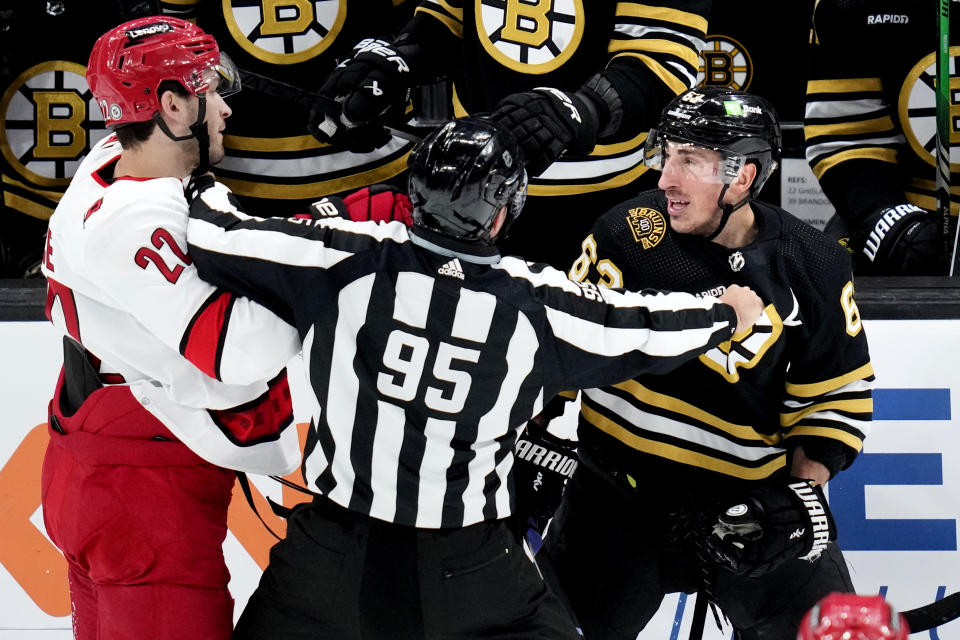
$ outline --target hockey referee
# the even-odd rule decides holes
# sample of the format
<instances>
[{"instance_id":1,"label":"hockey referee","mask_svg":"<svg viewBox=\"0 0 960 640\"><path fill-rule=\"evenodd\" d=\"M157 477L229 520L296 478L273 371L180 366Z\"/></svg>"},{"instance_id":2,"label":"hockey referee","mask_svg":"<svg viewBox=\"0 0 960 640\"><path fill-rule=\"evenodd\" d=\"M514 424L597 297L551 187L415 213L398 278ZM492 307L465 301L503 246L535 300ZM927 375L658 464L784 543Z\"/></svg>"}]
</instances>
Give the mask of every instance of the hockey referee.
<instances>
[{"instance_id":1,"label":"hockey referee","mask_svg":"<svg viewBox=\"0 0 960 640\"><path fill-rule=\"evenodd\" d=\"M208 177L197 183L188 232L191 256L205 279L259 301L298 329L314 398L303 466L305 483L318 497L293 511L285 538L272 549L269 565L238 623L234 638L516 638L553 640L579 637L574 624L524 551L509 518L515 501L511 471L515 441L527 420L560 390L614 383L641 372L665 372L728 338L757 319L762 305L750 289L732 286L722 299L677 293L607 291L570 281L559 270L498 254L496 241L521 211L527 178L514 136L483 119L469 118L446 124L427 137L412 154L410 186L414 224L313 220L262 219L238 211L227 188Z\"/></svg>"}]
</instances>

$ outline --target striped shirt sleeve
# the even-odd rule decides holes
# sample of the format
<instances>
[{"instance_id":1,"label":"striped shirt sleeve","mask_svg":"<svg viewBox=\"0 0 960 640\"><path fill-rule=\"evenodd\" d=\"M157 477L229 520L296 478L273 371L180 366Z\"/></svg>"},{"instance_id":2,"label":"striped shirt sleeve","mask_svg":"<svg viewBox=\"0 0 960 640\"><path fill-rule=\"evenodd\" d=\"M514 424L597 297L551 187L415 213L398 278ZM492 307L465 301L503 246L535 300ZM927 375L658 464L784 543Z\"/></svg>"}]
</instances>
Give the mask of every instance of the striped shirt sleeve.
<instances>
[{"instance_id":1,"label":"striped shirt sleeve","mask_svg":"<svg viewBox=\"0 0 960 640\"><path fill-rule=\"evenodd\" d=\"M736 311L712 297L699 298L688 293L638 292L597 288L594 284L570 281L561 271L539 265L533 269L526 261L505 257L498 266L515 278L524 280L533 288L535 297L546 309L545 319L549 331L557 339L552 364L545 369L556 372L556 378L547 383L558 387L555 391L612 384L642 373L663 373L676 367L731 336L736 326Z\"/></svg>"}]
</instances>

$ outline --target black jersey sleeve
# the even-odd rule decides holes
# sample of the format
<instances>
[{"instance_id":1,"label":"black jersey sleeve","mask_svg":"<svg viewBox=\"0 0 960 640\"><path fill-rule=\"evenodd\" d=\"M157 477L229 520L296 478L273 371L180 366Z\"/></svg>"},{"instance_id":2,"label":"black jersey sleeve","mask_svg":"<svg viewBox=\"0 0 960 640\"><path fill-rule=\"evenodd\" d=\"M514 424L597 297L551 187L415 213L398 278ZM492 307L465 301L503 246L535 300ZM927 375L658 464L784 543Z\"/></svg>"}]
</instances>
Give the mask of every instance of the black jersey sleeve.
<instances>
[{"instance_id":1,"label":"black jersey sleeve","mask_svg":"<svg viewBox=\"0 0 960 640\"><path fill-rule=\"evenodd\" d=\"M847 454L840 467L845 469L861 449L872 420L872 390L874 373L870 360L867 340L854 296L854 286L848 260L840 248L826 243L818 243L804 250L809 254L800 263L808 266L804 270L794 269L792 289L798 303L801 337L793 342L780 415L780 424L786 445L801 444L813 438L843 444ZM810 451L823 450L832 456L836 446L811 444ZM811 256L808 252L819 252L820 256ZM789 318L783 322L789 330Z\"/></svg>"}]
</instances>

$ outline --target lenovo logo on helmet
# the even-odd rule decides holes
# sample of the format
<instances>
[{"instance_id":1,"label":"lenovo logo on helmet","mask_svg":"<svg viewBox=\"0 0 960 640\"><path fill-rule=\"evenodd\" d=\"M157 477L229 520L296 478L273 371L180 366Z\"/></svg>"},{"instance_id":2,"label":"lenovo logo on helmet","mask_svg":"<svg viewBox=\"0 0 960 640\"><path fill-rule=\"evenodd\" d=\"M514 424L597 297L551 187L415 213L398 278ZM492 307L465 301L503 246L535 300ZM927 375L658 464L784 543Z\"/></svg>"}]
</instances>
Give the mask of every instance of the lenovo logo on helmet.
<instances>
[{"instance_id":1,"label":"lenovo logo on helmet","mask_svg":"<svg viewBox=\"0 0 960 640\"><path fill-rule=\"evenodd\" d=\"M167 22L157 22L126 31L127 37L131 42L145 37L174 31L174 26Z\"/></svg>"}]
</instances>

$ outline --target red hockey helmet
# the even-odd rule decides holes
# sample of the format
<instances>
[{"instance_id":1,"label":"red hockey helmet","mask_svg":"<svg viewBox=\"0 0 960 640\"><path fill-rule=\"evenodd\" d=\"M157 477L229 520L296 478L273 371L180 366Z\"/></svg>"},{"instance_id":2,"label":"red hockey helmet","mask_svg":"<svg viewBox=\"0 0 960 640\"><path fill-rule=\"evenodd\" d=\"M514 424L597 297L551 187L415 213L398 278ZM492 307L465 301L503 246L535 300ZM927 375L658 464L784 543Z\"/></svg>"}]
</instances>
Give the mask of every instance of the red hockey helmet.
<instances>
[{"instance_id":1,"label":"red hockey helmet","mask_svg":"<svg viewBox=\"0 0 960 640\"><path fill-rule=\"evenodd\" d=\"M222 96L239 90L239 75L227 55L221 54L215 38L193 24L177 18L162 16L152 16L128 21L102 35L93 46L86 73L87 82L102 112L107 126L112 127L150 120L160 107L157 91L163 81L177 82L193 95L203 95L214 76L218 81L218 91Z\"/></svg>"},{"instance_id":2,"label":"red hockey helmet","mask_svg":"<svg viewBox=\"0 0 960 640\"><path fill-rule=\"evenodd\" d=\"M832 593L819 601L806 615L801 623L797 640L907 640L910 632L906 620L880 596L863 596L845 593Z\"/></svg>"}]
</instances>

